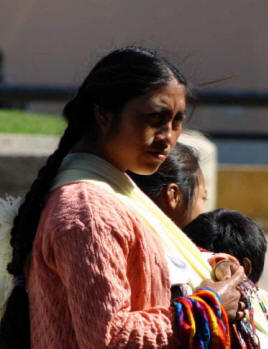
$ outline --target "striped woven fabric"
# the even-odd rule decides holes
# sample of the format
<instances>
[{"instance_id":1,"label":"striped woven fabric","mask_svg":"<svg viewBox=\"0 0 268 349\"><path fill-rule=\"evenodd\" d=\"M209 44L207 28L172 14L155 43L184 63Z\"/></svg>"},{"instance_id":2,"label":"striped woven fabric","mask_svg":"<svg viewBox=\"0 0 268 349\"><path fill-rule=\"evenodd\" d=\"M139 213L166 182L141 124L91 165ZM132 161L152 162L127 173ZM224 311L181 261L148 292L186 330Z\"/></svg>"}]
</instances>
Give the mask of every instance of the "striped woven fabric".
<instances>
[{"instance_id":1,"label":"striped woven fabric","mask_svg":"<svg viewBox=\"0 0 268 349\"><path fill-rule=\"evenodd\" d=\"M215 292L207 288L200 288L191 296L186 298L184 297L179 297L173 300L173 304L176 309L177 328L180 333L180 338L182 338L181 347L188 349L204 349L209 348L214 349L226 349L230 348L230 334L227 315L222 306L219 298Z\"/></svg>"}]
</instances>

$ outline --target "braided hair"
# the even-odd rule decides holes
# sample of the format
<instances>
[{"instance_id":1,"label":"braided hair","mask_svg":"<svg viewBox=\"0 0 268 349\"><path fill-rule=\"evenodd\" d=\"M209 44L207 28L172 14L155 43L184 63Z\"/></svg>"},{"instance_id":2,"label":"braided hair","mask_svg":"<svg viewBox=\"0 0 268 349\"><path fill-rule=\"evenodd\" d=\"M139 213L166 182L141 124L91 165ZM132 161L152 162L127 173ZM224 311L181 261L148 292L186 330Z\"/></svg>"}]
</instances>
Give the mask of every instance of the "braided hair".
<instances>
[{"instance_id":1,"label":"braided hair","mask_svg":"<svg viewBox=\"0 0 268 349\"><path fill-rule=\"evenodd\" d=\"M40 170L16 216L11 233L11 244L13 248L13 257L8 266L8 272L16 277L23 274L26 259L30 255L41 213L45 203L45 198L63 159L81 138L87 135L94 138L98 130L95 118L95 110L96 106L103 111L111 112L115 114L120 112L125 104L131 99L164 85L174 78L182 84L187 85L183 76L174 66L154 52L140 47L131 46L116 50L105 56L98 62L83 82L76 95L65 107L63 112L68 124L56 150L48 159L45 165ZM6 306L6 310L0 326L0 347L6 349L20 348L29 349L30 345L29 306L27 292L24 285L18 284L14 288Z\"/></svg>"}]
</instances>

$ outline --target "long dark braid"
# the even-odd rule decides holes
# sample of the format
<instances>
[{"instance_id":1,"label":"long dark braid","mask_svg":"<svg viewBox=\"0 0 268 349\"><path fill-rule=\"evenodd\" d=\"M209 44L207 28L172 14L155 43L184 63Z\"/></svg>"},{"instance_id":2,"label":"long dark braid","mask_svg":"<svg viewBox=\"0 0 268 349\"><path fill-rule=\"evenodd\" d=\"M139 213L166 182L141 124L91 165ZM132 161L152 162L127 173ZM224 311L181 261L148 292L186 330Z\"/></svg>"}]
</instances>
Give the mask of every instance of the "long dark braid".
<instances>
[{"instance_id":1,"label":"long dark braid","mask_svg":"<svg viewBox=\"0 0 268 349\"><path fill-rule=\"evenodd\" d=\"M186 80L172 65L165 61L154 52L138 47L127 47L113 52L101 59L92 70L81 86L75 98L67 104L64 110L64 114L68 122L68 126L62 138L56 151L49 157L45 166L39 171L38 175L19 210L11 232L11 244L13 248L13 257L11 262L8 266L9 273L15 276L23 274L26 258L31 252L34 239L42 210L45 204L45 198L63 159L78 141L85 135L96 135L97 129L94 110L97 105L102 111L108 111L116 115L130 99L146 93L158 87L166 84L173 78L186 86ZM6 310L0 326L0 349L30 349L29 306L27 293L24 285L20 284L15 287L7 303Z\"/></svg>"},{"instance_id":2,"label":"long dark braid","mask_svg":"<svg viewBox=\"0 0 268 349\"><path fill-rule=\"evenodd\" d=\"M36 231L40 216L40 214L45 202L45 196L49 189L51 183L63 159L79 139L81 135L73 133L70 127L68 126L59 143L59 145L55 152L47 159L45 166L41 168L36 179L33 183L25 198L24 202L20 207L17 217L15 218L13 228L11 232L11 244L13 248L13 260L8 266L8 271L14 275L20 275L23 271L23 264L25 259L30 252L32 248L33 239ZM23 234L19 233L23 230Z\"/></svg>"},{"instance_id":3,"label":"long dark braid","mask_svg":"<svg viewBox=\"0 0 268 349\"><path fill-rule=\"evenodd\" d=\"M23 274L24 263L28 255L31 251L34 238L41 212L45 202L45 196L54 177L63 159L80 138L81 134L73 132L69 125L59 143L57 150L49 157L45 166L41 168L36 179L33 183L30 190L27 194L23 203L20 207L18 214L15 219L11 233L11 244L13 248L13 257L8 266L8 271L15 276ZM30 348L29 315L29 309L28 298L25 286L23 284L15 286L6 306L6 311L1 322L1 337L0 346L4 345L4 348L21 348L26 349Z\"/></svg>"}]
</instances>

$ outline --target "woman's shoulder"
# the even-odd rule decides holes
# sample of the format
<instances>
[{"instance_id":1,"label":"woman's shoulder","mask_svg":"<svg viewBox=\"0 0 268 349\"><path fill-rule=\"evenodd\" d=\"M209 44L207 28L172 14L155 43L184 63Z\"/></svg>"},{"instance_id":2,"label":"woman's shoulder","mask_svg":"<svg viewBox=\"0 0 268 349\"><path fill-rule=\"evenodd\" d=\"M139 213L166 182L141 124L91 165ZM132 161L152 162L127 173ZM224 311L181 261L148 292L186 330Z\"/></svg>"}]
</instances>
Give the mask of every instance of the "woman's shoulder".
<instances>
[{"instance_id":1,"label":"woman's shoulder","mask_svg":"<svg viewBox=\"0 0 268 349\"><path fill-rule=\"evenodd\" d=\"M106 206L115 205L120 205L120 203L116 196L108 185L106 186L100 186L88 181L81 181L63 185L57 188L51 192L49 196L47 201L47 205L58 209L62 207L66 209L70 208L73 209L77 207L80 208L86 205L88 207L92 208L92 209Z\"/></svg>"},{"instance_id":2,"label":"woman's shoulder","mask_svg":"<svg viewBox=\"0 0 268 349\"><path fill-rule=\"evenodd\" d=\"M96 225L107 225L115 227L121 225L128 226L130 229L136 219L137 219L136 214L128 207L118 199L114 192L107 187L103 187L90 182L77 182L61 186L53 191L49 196L40 221L50 222L53 226L61 228L63 226L69 229L79 224L85 225L94 223Z\"/></svg>"}]
</instances>

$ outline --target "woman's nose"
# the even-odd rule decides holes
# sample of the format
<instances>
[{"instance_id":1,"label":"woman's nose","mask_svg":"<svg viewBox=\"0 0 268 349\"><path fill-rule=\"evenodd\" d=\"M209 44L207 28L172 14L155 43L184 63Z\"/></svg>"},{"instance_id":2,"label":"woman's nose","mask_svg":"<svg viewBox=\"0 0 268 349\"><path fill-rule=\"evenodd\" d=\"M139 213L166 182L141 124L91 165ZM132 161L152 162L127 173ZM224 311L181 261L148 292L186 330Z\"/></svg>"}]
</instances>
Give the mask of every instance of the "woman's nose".
<instances>
[{"instance_id":1,"label":"woman's nose","mask_svg":"<svg viewBox=\"0 0 268 349\"><path fill-rule=\"evenodd\" d=\"M163 125L159 130L157 134L157 138L158 140L167 141L165 142L170 143L172 139L172 123L168 123L168 124Z\"/></svg>"}]
</instances>

